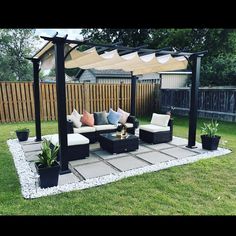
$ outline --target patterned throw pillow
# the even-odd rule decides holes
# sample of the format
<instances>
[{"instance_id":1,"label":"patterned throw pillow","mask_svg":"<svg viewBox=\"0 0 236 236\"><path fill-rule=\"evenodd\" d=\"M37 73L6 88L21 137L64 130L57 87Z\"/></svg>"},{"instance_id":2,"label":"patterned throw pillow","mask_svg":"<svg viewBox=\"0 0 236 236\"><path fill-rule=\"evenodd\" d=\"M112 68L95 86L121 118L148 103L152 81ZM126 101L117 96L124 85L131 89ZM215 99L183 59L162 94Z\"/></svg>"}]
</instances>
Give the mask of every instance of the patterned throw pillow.
<instances>
[{"instance_id":1,"label":"patterned throw pillow","mask_svg":"<svg viewBox=\"0 0 236 236\"><path fill-rule=\"evenodd\" d=\"M102 111L104 112L94 112L94 117L95 125L104 125L108 124L107 114L106 111Z\"/></svg>"},{"instance_id":2,"label":"patterned throw pillow","mask_svg":"<svg viewBox=\"0 0 236 236\"><path fill-rule=\"evenodd\" d=\"M83 125L94 126L94 118L93 114L91 114L85 110L83 112L83 117L82 115L81 121Z\"/></svg>"},{"instance_id":3,"label":"patterned throw pillow","mask_svg":"<svg viewBox=\"0 0 236 236\"><path fill-rule=\"evenodd\" d=\"M78 110L74 109L70 116L70 118L73 122L73 123L76 128L80 128L82 125L81 120L80 122L81 118L81 115L76 111Z\"/></svg>"},{"instance_id":4,"label":"patterned throw pillow","mask_svg":"<svg viewBox=\"0 0 236 236\"><path fill-rule=\"evenodd\" d=\"M114 111L112 108L110 108L109 113L107 117L107 118L109 122L110 123L116 125L118 125L118 123L120 119L122 114Z\"/></svg>"},{"instance_id":5,"label":"patterned throw pillow","mask_svg":"<svg viewBox=\"0 0 236 236\"><path fill-rule=\"evenodd\" d=\"M128 116L129 118L130 113L126 112L123 110L119 108L118 108L117 112L121 114L121 116L119 122L123 124L124 124L127 122Z\"/></svg>"}]
</instances>

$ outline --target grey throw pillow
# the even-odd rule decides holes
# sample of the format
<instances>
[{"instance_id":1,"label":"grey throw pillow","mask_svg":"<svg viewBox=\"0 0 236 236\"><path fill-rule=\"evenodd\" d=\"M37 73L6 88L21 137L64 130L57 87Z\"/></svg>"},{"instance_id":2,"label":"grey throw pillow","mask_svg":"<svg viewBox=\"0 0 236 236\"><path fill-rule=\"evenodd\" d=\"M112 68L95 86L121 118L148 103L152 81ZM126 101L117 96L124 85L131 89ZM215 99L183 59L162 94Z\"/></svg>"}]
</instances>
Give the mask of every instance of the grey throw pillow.
<instances>
[{"instance_id":1,"label":"grey throw pillow","mask_svg":"<svg viewBox=\"0 0 236 236\"><path fill-rule=\"evenodd\" d=\"M95 125L104 125L109 124L107 117L106 111L102 111L104 112L94 112L94 115Z\"/></svg>"}]
</instances>

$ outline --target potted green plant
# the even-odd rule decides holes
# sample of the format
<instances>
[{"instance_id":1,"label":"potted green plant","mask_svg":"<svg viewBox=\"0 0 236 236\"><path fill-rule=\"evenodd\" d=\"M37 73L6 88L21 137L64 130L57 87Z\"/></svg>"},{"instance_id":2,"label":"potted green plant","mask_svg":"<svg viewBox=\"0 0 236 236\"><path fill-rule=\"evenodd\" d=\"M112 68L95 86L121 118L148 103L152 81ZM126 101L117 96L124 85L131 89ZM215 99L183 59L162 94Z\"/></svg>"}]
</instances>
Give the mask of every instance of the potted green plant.
<instances>
[{"instance_id":1,"label":"potted green plant","mask_svg":"<svg viewBox=\"0 0 236 236\"><path fill-rule=\"evenodd\" d=\"M36 169L40 177L39 186L42 188L52 187L58 185L58 179L59 175L60 167L59 163L56 160L59 149L58 145L51 148L51 141L44 139L42 143L41 153L38 154L39 160L39 161L35 163Z\"/></svg>"},{"instance_id":2,"label":"potted green plant","mask_svg":"<svg viewBox=\"0 0 236 236\"><path fill-rule=\"evenodd\" d=\"M15 131L17 136L17 137L19 141L27 141L29 136L29 129L25 128L19 128Z\"/></svg>"},{"instance_id":3,"label":"potted green plant","mask_svg":"<svg viewBox=\"0 0 236 236\"><path fill-rule=\"evenodd\" d=\"M219 123L217 121L213 121L213 120L209 123L204 123L202 127L201 126L201 130L203 134L204 135L201 135L202 144L202 148L204 149L211 150L217 150L219 142L221 137L217 135Z\"/></svg>"}]
</instances>

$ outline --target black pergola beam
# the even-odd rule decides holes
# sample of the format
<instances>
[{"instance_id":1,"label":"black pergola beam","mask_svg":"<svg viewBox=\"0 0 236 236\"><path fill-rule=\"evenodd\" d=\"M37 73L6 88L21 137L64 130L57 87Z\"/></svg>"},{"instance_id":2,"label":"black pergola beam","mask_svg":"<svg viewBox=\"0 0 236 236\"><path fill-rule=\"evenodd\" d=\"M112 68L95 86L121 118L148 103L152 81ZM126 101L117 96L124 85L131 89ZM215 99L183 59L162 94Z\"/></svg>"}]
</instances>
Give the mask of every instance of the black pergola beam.
<instances>
[{"instance_id":1,"label":"black pergola beam","mask_svg":"<svg viewBox=\"0 0 236 236\"><path fill-rule=\"evenodd\" d=\"M136 82L138 78L132 74L131 81L131 112L130 112L132 116L135 116L136 106Z\"/></svg>"},{"instance_id":2,"label":"black pergola beam","mask_svg":"<svg viewBox=\"0 0 236 236\"><path fill-rule=\"evenodd\" d=\"M36 137L35 141L42 141L41 134L41 126L40 109L40 96L39 79L39 71L40 71L39 67L40 59L36 58L28 57L25 58L33 63L33 83L34 101L35 121L35 129Z\"/></svg>"},{"instance_id":3,"label":"black pergola beam","mask_svg":"<svg viewBox=\"0 0 236 236\"><path fill-rule=\"evenodd\" d=\"M56 77L56 81L57 101L58 119L58 123L59 145L60 145L59 154L60 158L61 174L68 173L68 154L67 156L68 150L67 130L66 109L66 96L65 81L64 60L64 47L66 39L64 38L58 38L58 37L53 40L53 42L55 45L55 59Z\"/></svg>"},{"instance_id":4,"label":"black pergola beam","mask_svg":"<svg viewBox=\"0 0 236 236\"><path fill-rule=\"evenodd\" d=\"M42 140L41 135L41 128L40 111L40 97L39 80L39 61L40 63L39 59L32 58L34 74L34 81L33 85L34 95L35 104L34 109L35 107L35 121L36 137L35 141L40 141Z\"/></svg>"},{"instance_id":5,"label":"black pergola beam","mask_svg":"<svg viewBox=\"0 0 236 236\"><path fill-rule=\"evenodd\" d=\"M188 139L188 143L187 147L190 148L195 148L196 140L197 117L198 103L198 91L200 80L200 74L201 56L199 55L194 55L191 59L193 63L192 64L192 74L191 93L190 105L189 120L189 128Z\"/></svg>"},{"instance_id":6,"label":"black pergola beam","mask_svg":"<svg viewBox=\"0 0 236 236\"><path fill-rule=\"evenodd\" d=\"M85 45L99 47L104 47L108 49L127 50L134 50L136 49L132 47L126 47L117 45L109 44L91 43L91 42L76 40L71 40L63 38L65 39L65 43L72 44ZM141 48L137 50L136 51L139 53L154 53L154 52L161 55L169 54L179 56L190 56L194 54L198 54L199 52L193 53L185 52L181 52L171 51L161 49L157 50L153 49L145 49ZM52 41L56 39L56 38L58 39L61 37L50 37L42 36L40 37L46 40L51 41ZM202 51L204 52L200 52L202 54L206 53L206 51ZM167 47L167 49L169 48L171 47ZM164 49L166 49L165 47Z\"/></svg>"}]
</instances>

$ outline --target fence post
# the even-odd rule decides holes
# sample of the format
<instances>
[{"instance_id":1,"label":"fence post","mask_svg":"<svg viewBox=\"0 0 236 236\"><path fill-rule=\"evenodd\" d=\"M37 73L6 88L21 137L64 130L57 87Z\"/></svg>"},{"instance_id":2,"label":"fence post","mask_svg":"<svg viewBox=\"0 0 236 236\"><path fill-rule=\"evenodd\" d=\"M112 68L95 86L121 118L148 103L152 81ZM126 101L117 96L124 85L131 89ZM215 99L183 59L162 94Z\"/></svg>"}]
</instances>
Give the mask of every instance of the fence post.
<instances>
[{"instance_id":1,"label":"fence post","mask_svg":"<svg viewBox=\"0 0 236 236\"><path fill-rule=\"evenodd\" d=\"M122 80L120 83L120 88L119 99L119 103L118 103L120 108L123 109L122 106L122 97L123 89L124 85L123 87L124 82Z\"/></svg>"},{"instance_id":2,"label":"fence post","mask_svg":"<svg viewBox=\"0 0 236 236\"><path fill-rule=\"evenodd\" d=\"M89 103L90 99L89 95L90 97L89 90L89 84L85 82L84 84L83 82L83 104L84 110L88 111L89 113L90 111L90 105Z\"/></svg>"}]
</instances>

